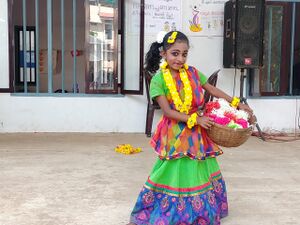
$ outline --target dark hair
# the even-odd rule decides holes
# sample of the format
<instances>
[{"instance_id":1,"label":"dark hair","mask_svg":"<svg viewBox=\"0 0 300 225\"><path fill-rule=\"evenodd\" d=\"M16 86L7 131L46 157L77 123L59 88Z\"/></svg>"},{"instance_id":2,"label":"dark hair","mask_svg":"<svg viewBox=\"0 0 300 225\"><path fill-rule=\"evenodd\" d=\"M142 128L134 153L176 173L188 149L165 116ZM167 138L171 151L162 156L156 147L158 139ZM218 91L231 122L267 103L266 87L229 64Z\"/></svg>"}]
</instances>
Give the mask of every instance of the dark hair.
<instances>
[{"instance_id":1,"label":"dark hair","mask_svg":"<svg viewBox=\"0 0 300 225\"><path fill-rule=\"evenodd\" d=\"M170 31L164 36L163 41L162 43L154 42L151 45L149 50L146 55L145 60L145 69L150 72L153 73L154 73L159 69L159 65L162 58L160 54L160 50L166 51L168 49L176 42L186 42L189 47L189 41L186 35L179 31L175 31L177 32L177 35L174 43L168 43L168 40L174 31Z\"/></svg>"}]
</instances>

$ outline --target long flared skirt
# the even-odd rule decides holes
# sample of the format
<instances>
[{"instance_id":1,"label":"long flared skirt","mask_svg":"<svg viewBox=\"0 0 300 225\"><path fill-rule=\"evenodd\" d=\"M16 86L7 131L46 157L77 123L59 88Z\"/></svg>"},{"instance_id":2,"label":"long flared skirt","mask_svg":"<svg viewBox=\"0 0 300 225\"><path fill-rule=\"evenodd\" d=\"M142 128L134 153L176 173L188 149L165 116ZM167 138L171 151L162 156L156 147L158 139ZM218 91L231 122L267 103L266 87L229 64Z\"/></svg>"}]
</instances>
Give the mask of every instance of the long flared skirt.
<instances>
[{"instance_id":1,"label":"long flared skirt","mask_svg":"<svg viewBox=\"0 0 300 225\"><path fill-rule=\"evenodd\" d=\"M222 177L216 158L208 158L204 160L193 160L187 157L171 160L162 160L158 159L149 177L141 191L130 217L130 222L137 225L216 225L220 224L220 218L227 216L228 212L228 207L225 183Z\"/></svg>"}]
</instances>

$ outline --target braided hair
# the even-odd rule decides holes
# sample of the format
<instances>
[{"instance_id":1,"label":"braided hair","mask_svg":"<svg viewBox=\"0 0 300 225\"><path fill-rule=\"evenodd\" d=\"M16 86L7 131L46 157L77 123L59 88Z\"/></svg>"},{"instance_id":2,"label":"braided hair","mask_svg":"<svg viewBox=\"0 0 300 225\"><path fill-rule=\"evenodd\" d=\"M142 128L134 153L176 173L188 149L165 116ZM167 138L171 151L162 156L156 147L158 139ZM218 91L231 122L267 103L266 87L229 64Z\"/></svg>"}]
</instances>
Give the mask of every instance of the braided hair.
<instances>
[{"instance_id":1,"label":"braided hair","mask_svg":"<svg viewBox=\"0 0 300 225\"><path fill-rule=\"evenodd\" d=\"M161 50L165 51L169 49L175 42L186 42L189 47L189 41L186 35L179 31L176 31L177 33L177 35L174 43L168 43L169 36L170 37L173 33L174 31L169 31L164 37L162 43L158 43L157 41L152 43L149 50L146 55L145 60L145 69L151 73L155 73L159 68L159 65L161 61L162 57L160 54Z\"/></svg>"}]
</instances>

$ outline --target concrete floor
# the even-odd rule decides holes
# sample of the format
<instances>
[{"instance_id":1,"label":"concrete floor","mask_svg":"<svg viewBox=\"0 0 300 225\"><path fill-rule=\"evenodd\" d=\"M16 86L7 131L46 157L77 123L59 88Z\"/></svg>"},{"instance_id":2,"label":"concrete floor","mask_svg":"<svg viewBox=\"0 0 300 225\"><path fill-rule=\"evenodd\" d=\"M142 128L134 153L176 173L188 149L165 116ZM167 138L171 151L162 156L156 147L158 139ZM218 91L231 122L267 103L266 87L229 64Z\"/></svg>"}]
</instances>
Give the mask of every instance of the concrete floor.
<instances>
[{"instance_id":1,"label":"concrete floor","mask_svg":"<svg viewBox=\"0 0 300 225\"><path fill-rule=\"evenodd\" d=\"M144 134L114 134L33 133L29 134L0 134L0 225L122 225L128 222L129 215L139 192L151 169L156 156L148 144L149 140ZM249 141L241 147L233 149L224 149L224 155L220 156L219 160L227 185L230 215L222 221L222 225L295 225L300 224L299 214L300 208L300 141L284 143L276 143L264 142L252 136ZM139 154L126 156L114 152L114 146L123 143L129 143L137 147L142 147L143 151Z\"/></svg>"}]
</instances>

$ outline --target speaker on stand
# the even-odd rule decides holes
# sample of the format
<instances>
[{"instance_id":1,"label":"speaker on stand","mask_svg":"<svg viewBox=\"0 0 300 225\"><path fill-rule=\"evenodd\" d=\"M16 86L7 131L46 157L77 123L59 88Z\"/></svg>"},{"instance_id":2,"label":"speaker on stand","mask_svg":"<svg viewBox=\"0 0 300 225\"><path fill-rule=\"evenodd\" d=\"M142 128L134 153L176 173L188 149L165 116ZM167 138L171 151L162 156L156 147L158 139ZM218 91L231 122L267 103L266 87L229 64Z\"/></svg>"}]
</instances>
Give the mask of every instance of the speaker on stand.
<instances>
[{"instance_id":1,"label":"speaker on stand","mask_svg":"<svg viewBox=\"0 0 300 225\"><path fill-rule=\"evenodd\" d=\"M263 65L263 46L264 24L265 0L230 0L225 3L224 12L224 28L223 51L223 64L224 68L237 68L241 70L240 85L240 98L241 102L248 105L247 100L243 95L244 91L244 82L246 77L245 72L246 69L258 68ZM256 127L262 140L265 140L257 122Z\"/></svg>"}]
</instances>

